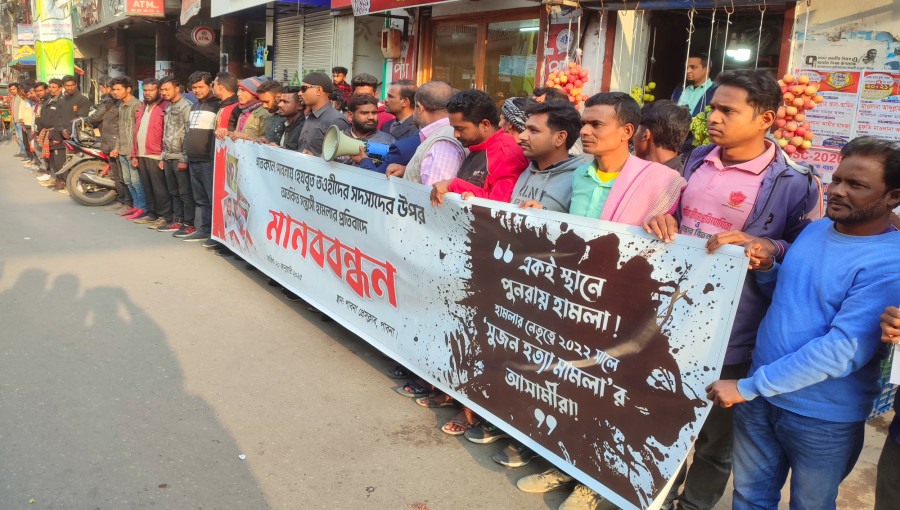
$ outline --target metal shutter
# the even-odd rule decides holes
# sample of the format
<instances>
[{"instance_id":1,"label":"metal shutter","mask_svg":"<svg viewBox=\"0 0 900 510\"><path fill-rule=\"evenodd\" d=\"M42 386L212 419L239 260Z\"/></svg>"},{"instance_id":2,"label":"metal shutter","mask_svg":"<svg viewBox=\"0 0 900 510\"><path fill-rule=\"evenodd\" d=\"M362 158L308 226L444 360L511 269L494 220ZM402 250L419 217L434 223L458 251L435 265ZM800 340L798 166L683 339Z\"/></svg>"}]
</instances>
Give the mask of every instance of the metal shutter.
<instances>
[{"instance_id":1,"label":"metal shutter","mask_svg":"<svg viewBox=\"0 0 900 510\"><path fill-rule=\"evenodd\" d=\"M302 39L302 51L301 66L303 75L310 72L321 71L329 74L332 66L333 20L328 8L321 9L309 9L304 12Z\"/></svg>"},{"instance_id":2,"label":"metal shutter","mask_svg":"<svg viewBox=\"0 0 900 510\"><path fill-rule=\"evenodd\" d=\"M299 15L279 17L275 22L275 56L273 70L273 79L288 83L294 82L295 75L300 75L300 69L303 29L303 16ZM300 76L297 80L298 84Z\"/></svg>"}]
</instances>

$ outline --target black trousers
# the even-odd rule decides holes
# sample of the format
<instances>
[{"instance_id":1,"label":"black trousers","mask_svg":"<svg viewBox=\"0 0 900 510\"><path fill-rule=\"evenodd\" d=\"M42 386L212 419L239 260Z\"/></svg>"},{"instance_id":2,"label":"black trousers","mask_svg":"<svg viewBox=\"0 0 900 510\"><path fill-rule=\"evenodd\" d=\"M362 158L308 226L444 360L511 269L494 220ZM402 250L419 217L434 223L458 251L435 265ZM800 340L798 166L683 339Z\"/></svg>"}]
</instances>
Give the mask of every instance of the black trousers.
<instances>
[{"instance_id":1,"label":"black trousers","mask_svg":"<svg viewBox=\"0 0 900 510\"><path fill-rule=\"evenodd\" d=\"M182 223L193 226L195 213L195 205L191 183L190 174L187 168L181 171L177 169L180 160L164 160L165 166L165 175L175 220Z\"/></svg>"},{"instance_id":2,"label":"black trousers","mask_svg":"<svg viewBox=\"0 0 900 510\"><path fill-rule=\"evenodd\" d=\"M50 150L49 167L52 175L59 170L62 169L65 164L66 160L66 150L65 146L61 146L61 148L53 149Z\"/></svg>"},{"instance_id":3,"label":"black trousers","mask_svg":"<svg viewBox=\"0 0 900 510\"><path fill-rule=\"evenodd\" d=\"M128 207L133 207L133 200L127 186L125 186L118 157L112 159L107 152L108 161L110 168L109 176L114 182L117 195L116 201Z\"/></svg>"},{"instance_id":4,"label":"black trousers","mask_svg":"<svg viewBox=\"0 0 900 510\"><path fill-rule=\"evenodd\" d=\"M151 219L162 217L171 222L173 218L172 204L172 200L170 196L164 170L159 168L160 160L143 157L138 157L138 168L146 199L149 214Z\"/></svg>"}]
</instances>

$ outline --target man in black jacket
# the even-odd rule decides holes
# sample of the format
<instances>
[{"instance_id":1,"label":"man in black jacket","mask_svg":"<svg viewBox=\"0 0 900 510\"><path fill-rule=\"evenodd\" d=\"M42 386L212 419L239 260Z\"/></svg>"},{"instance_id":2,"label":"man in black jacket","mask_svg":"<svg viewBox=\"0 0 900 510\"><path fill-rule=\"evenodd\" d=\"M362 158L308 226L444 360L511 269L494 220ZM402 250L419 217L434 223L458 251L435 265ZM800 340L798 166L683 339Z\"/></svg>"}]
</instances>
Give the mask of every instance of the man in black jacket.
<instances>
[{"instance_id":1,"label":"man in black jacket","mask_svg":"<svg viewBox=\"0 0 900 510\"><path fill-rule=\"evenodd\" d=\"M110 166L110 175L115 183L117 195L116 203L106 209L118 212L129 210L133 207L132 197L124 183L118 158L110 157L110 153L118 147L119 132L118 127L118 103L112 96L109 76L105 76L100 79L98 84L102 98L96 110L87 117L88 123L95 127L99 127L101 135L100 144L101 151L108 156L108 162Z\"/></svg>"},{"instance_id":2,"label":"man in black jacket","mask_svg":"<svg viewBox=\"0 0 900 510\"><path fill-rule=\"evenodd\" d=\"M67 75L62 79L64 91L64 105L65 119L69 125L63 127L67 138L69 138L67 131L71 130L71 122L77 118L86 116L90 113L91 101L79 91L77 84L76 79L73 75Z\"/></svg>"},{"instance_id":3,"label":"man in black jacket","mask_svg":"<svg viewBox=\"0 0 900 510\"><path fill-rule=\"evenodd\" d=\"M189 76L188 83L199 102L192 106L188 125L183 144L184 156L182 160L187 161L196 208L194 227L185 226L172 235L183 238L184 241L193 242L208 240L211 232L212 214L215 137L216 116L220 108L220 101L212 92L213 77L207 72L198 71Z\"/></svg>"},{"instance_id":4,"label":"man in black jacket","mask_svg":"<svg viewBox=\"0 0 900 510\"><path fill-rule=\"evenodd\" d=\"M52 186L59 190L65 189L65 183L55 179L55 173L64 166L66 157L66 149L63 143L62 127L68 118L63 95L62 81L58 79L51 79L48 86L49 94L41 110L41 115L38 124L41 131L46 133L49 149L49 156L47 160L50 172L50 179L44 180L41 184L48 187Z\"/></svg>"}]
</instances>

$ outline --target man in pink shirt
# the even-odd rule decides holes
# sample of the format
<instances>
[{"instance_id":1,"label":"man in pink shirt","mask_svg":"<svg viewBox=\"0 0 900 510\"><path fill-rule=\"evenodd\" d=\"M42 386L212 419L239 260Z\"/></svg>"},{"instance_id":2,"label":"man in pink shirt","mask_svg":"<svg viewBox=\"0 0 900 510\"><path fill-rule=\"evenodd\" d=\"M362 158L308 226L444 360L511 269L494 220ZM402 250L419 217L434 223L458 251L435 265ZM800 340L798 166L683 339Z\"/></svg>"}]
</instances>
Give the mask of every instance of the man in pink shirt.
<instances>
[{"instance_id":1,"label":"man in pink shirt","mask_svg":"<svg viewBox=\"0 0 900 510\"><path fill-rule=\"evenodd\" d=\"M707 239L707 251L711 253L724 244L754 246L781 261L790 245L810 222L821 217L821 191L812 169L794 163L766 136L783 98L777 82L764 71L739 70L723 72L717 78L718 85L710 105L712 109L707 120L711 145L696 148L686 160L683 175L688 182L676 215L659 215L644 224L645 230L666 242L674 241L676 233ZM666 510L677 508L681 510L711 510L723 494L731 472L733 432L732 424L733 408L712 407L695 443L693 461L689 468L683 467L662 508ZM771 301L751 275L745 281L719 379L742 379L747 375L760 323ZM678 493L683 480L683 492Z\"/></svg>"},{"instance_id":2,"label":"man in pink shirt","mask_svg":"<svg viewBox=\"0 0 900 510\"><path fill-rule=\"evenodd\" d=\"M406 166L396 165L389 166L386 172L388 177L400 177L429 186L440 181L455 178L466 156L466 152L462 145L454 136L454 130L449 121L446 105L453 96L453 89L447 82L433 81L424 84L418 88L415 97L414 121L420 130L418 133L421 143Z\"/></svg>"}]
</instances>

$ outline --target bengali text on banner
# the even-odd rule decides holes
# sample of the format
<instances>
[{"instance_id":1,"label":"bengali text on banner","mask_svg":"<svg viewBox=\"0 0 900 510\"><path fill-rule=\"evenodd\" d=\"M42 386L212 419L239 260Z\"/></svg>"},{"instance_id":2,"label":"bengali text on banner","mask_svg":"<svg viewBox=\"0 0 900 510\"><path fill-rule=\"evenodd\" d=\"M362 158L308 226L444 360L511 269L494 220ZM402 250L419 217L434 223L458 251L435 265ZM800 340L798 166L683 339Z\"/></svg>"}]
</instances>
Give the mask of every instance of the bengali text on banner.
<instances>
[{"instance_id":1,"label":"bengali text on banner","mask_svg":"<svg viewBox=\"0 0 900 510\"><path fill-rule=\"evenodd\" d=\"M449 195L442 208L430 205L429 187L278 148L231 140L217 143L212 237L398 362L419 374L623 509L648 508L661 496L687 455L709 409L704 387L717 379L748 264L741 249L729 246L707 256L701 239L681 238L669 246L650 238L639 228L546 211L527 211L502 203Z\"/></svg>"}]
</instances>

